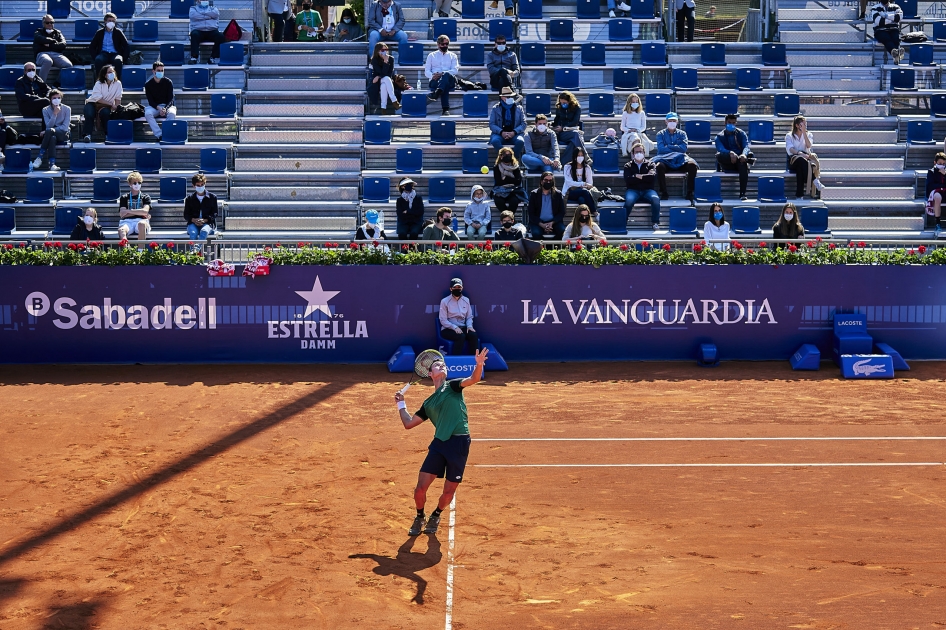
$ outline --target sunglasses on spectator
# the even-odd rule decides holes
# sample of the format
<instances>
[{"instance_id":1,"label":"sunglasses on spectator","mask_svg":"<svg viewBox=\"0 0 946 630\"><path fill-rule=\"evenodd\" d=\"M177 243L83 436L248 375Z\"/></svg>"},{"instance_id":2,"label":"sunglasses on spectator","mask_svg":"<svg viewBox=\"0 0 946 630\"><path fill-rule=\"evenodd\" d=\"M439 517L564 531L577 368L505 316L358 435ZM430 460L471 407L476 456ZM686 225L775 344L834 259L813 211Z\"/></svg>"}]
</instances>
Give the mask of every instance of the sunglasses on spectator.
<instances>
[{"instance_id":1,"label":"sunglasses on spectator","mask_svg":"<svg viewBox=\"0 0 946 630\"><path fill-rule=\"evenodd\" d=\"M53 25L56 23L53 21L44 21L43 23L46 25Z\"/></svg>"}]
</instances>

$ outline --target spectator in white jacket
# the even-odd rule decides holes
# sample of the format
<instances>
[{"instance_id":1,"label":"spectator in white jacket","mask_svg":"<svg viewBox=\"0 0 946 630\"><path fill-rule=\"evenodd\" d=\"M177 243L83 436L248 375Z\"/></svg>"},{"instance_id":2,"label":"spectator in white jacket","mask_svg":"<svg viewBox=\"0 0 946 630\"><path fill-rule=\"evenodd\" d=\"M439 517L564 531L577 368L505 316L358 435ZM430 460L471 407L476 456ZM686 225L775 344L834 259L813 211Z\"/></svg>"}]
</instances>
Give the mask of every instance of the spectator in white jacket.
<instances>
[{"instance_id":1,"label":"spectator in white jacket","mask_svg":"<svg viewBox=\"0 0 946 630\"><path fill-rule=\"evenodd\" d=\"M459 71L459 61L457 55L449 50L450 40L446 35L440 35L437 40L438 50L430 53L426 58L425 67L425 75L429 81L429 89L428 100L433 102L439 99L441 101L443 115L449 115L449 93L457 87L456 76Z\"/></svg>"},{"instance_id":2,"label":"spectator in white jacket","mask_svg":"<svg viewBox=\"0 0 946 630\"><path fill-rule=\"evenodd\" d=\"M486 238L491 218L490 201L483 187L479 185L474 185L471 190L471 201L466 207L464 213L464 220L467 236L472 239L482 240Z\"/></svg>"},{"instance_id":3,"label":"spectator in white jacket","mask_svg":"<svg viewBox=\"0 0 946 630\"><path fill-rule=\"evenodd\" d=\"M84 111L85 122L83 142L89 143L96 124L99 123L101 132L106 133L110 116L115 113L120 105L123 91L121 81L117 79L115 68L111 65L106 65L100 70L98 78L85 102Z\"/></svg>"},{"instance_id":4,"label":"spectator in white jacket","mask_svg":"<svg viewBox=\"0 0 946 630\"><path fill-rule=\"evenodd\" d=\"M631 93L628 97L622 113L621 128L623 134L621 138L621 146L623 155L630 155L634 140L640 140L647 156L653 148L653 142L646 138L647 119L641 99L636 93Z\"/></svg>"},{"instance_id":5,"label":"spectator in white jacket","mask_svg":"<svg viewBox=\"0 0 946 630\"><path fill-rule=\"evenodd\" d=\"M592 168L587 163L587 158L583 149L576 147L573 152L572 161L564 165L564 184L562 192L566 202L573 201L586 205L591 209L592 214L596 214L596 201L592 193L594 189L594 178Z\"/></svg>"},{"instance_id":6,"label":"spectator in white jacket","mask_svg":"<svg viewBox=\"0 0 946 630\"><path fill-rule=\"evenodd\" d=\"M579 205L574 216L571 224L565 228L562 240L564 241L586 239L592 239L599 240L604 238L604 234L598 225L594 222L594 218L590 208L585 205Z\"/></svg>"},{"instance_id":7,"label":"spectator in white jacket","mask_svg":"<svg viewBox=\"0 0 946 630\"><path fill-rule=\"evenodd\" d=\"M730 224L725 219L722 205L718 203L713 203L709 212L710 216L704 226L703 238L707 243L708 246L719 251L724 251L729 250L730 246L728 242L711 242L714 241L728 241L731 239L730 232Z\"/></svg>"}]
</instances>

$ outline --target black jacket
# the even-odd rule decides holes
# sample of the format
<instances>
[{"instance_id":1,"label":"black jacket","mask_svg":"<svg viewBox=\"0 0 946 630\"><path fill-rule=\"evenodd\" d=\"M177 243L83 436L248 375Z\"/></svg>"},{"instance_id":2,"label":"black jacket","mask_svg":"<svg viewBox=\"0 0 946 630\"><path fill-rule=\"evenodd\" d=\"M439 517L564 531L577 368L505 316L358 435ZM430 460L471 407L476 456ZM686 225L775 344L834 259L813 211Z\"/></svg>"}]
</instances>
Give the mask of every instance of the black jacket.
<instances>
[{"instance_id":1,"label":"black jacket","mask_svg":"<svg viewBox=\"0 0 946 630\"><path fill-rule=\"evenodd\" d=\"M926 178L926 191L925 198L927 201L934 190L946 188L946 171L941 171L935 168L929 169Z\"/></svg>"},{"instance_id":2,"label":"black jacket","mask_svg":"<svg viewBox=\"0 0 946 630\"><path fill-rule=\"evenodd\" d=\"M494 240L499 241L515 241L525 237L522 231L513 227L512 229L508 230L501 228L494 233Z\"/></svg>"},{"instance_id":3,"label":"black jacket","mask_svg":"<svg viewBox=\"0 0 946 630\"><path fill-rule=\"evenodd\" d=\"M401 221L414 222L424 219L425 210L424 203L421 195L417 194L414 199L410 207L407 202L403 197L399 195L396 201L396 214L397 220Z\"/></svg>"},{"instance_id":4,"label":"black jacket","mask_svg":"<svg viewBox=\"0 0 946 630\"><path fill-rule=\"evenodd\" d=\"M578 128L580 123L581 115L581 107L574 107L570 106L567 110L563 110L560 106L556 106L554 118L550 125L551 128L559 127Z\"/></svg>"},{"instance_id":5,"label":"black jacket","mask_svg":"<svg viewBox=\"0 0 946 630\"><path fill-rule=\"evenodd\" d=\"M152 108L157 108L157 106L163 104L167 106L171 106L175 104L173 83L166 76L159 82L153 78L146 82L144 87L147 101Z\"/></svg>"},{"instance_id":6,"label":"black jacket","mask_svg":"<svg viewBox=\"0 0 946 630\"><path fill-rule=\"evenodd\" d=\"M116 26L112 31L112 37L113 45L118 55L119 53L127 63L130 49L128 42L122 30ZM97 56L102 52L103 41L106 28L100 28L93 37L89 47L91 53L93 58Z\"/></svg>"},{"instance_id":7,"label":"black jacket","mask_svg":"<svg viewBox=\"0 0 946 630\"><path fill-rule=\"evenodd\" d=\"M205 190L205 195L202 201L198 200L196 192L189 195L185 198L183 216L187 225L191 224L193 218L202 218L212 227L216 229L215 220L218 210L218 205L216 196L212 193Z\"/></svg>"},{"instance_id":8,"label":"black jacket","mask_svg":"<svg viewBox=\"0 0 946 630\"><path fill-rule=\"evenodd\" d=\"M66 41L63 35L58 29L54 29L52 34L47 34L44 27L40 27L34 32L33 49L33 54L34 58L40 54L46 52L62 53L66 47Z\"/></svg>"},{"instance_id":9,"label":"black jacket","mask_svg":"<svg viewBox=\"0 0 946 630\"><path fill-rule=\"evenodd\" d=\"M781 224L777 223L773 225L773 239L779 240L788 239L799 239L804 237L804 227L798 222L798 234L782 233ZM774 245L777 250L786 246L784 243L776 243Z\"/></svg>"},{"instance_id":10,"label":"black jacket","mask_svg":"<svg viewBox=\"0 0 946 630\"><path fill-rule=\"evenodd\" d=\"M494 185L497 186L513 184L517 187L522 187L522 171L521 166L515 170L513 178L503 177L499 165L494 165L493 169L494 181Z\"/></svg>"},{"instance_id":11,"label":"black jacket","mask_svg":"<svg viewBox=\"0 0 946 630\"><path fill-rule=\"evenodd\" d=\"M538 225L540 221L543 191L540 187L530 191L528 207L529 225ZM565 212L565 204L563 196L560 190L555 188L550 192L552 199L553 223L564 222Z\"/></svg>"},{"instance_id":12,"label":"black jacket","mask_svg":"<svg viewBox=\"0 0 946 630\"><path fill-rule=\"evenodd\" d=\"M82 217L78 217L76 226L74 228L70 236L70 240L79 241L94 240L105 240L101 227L98 223L94 223L91 229L87 229L83 220Z\"/></svg>"},{"instance_id":13,"label":"black jacket","mask_svg":"<svg viewBox=\"0 0 946 630\"><path fill-rule=\"evenodd\" d=\"M649 160L645 158L640 165L632 160L628 161L624 168L624 178L627 189L630 190L643 191L655 189L655 165ZM635 177L638 173L644 176L639 179Z\"/></svg>"},{"instance_id":14,"label":"black jacket","mask_svg":"<svg viewBox=\"0 0 946 630\"><path fill-rule=\"evenodd\" d=\"M375 233L368 235L363 224L356 229L355 240L385 240L387 237L385 231L376 227L373 231Z\"/></svg>"},{"instance_id":15,"label":"black jacket","mask_svg":"<svg viewBox=\"0 0 946 630\"><path fill-rule=\"evenodd\" d=\"M49 104L48 97L50 90L49 86L41 79L37 75L32 81L24 75L17 79L15 86L15 95L19 111L21 115L29 117L40 117L42 114L42 108Z\"/></svg>"}]
</instances>

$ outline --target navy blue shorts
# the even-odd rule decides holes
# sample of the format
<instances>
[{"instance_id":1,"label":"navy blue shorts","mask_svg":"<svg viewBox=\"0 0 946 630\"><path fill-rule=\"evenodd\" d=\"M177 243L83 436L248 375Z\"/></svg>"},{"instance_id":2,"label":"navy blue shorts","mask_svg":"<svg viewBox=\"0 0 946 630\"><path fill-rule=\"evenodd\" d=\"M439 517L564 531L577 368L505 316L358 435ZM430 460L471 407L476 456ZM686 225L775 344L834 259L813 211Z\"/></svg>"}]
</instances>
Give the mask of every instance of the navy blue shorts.
<instances>
[{"instance_id":1,"label":"navy blue shorts","mask_svg":"<svg viewBox=\"0 0 946 630\"><path fill-rule=\"evenodd\" d=\"M421 467L420 472L432 474L455 483L461 483L470 448L472 438L468 435L455 435L445 441L434 438L428 448L428 454Z\"/></svg>"}]
</instances>

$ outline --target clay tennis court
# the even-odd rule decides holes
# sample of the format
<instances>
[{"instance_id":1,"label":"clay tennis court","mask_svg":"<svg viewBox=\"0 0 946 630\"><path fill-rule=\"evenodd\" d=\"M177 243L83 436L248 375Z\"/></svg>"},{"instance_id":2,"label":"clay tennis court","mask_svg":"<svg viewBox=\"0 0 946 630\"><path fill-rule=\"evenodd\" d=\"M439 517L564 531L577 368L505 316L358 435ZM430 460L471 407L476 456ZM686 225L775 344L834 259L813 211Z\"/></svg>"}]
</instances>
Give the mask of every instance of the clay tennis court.
<instances>
[{"instance_id":1,"label":"clay tennis court","mask_svg":"<svg viewBox=\"0 0 946 630\"><path fill-rule=\"evenodd\" d=\"M946 628L946 439L946 422L946 370L942 363L918 363L894 381L842 381L827 363L819 373L794 374L785 363L729 363L711 371L680 363L592 364L516 364L466 392L474 441L467 473L457 495L453 527L445 517L437 537L408 538L416 473L432 435L430 425L403 431L391 397L404 380L379 366L5 366L0 373L0 630L51 628L414 628ZM411 411L429 391L429 383L407 392Z\"/></svg>"}]
</instances>

